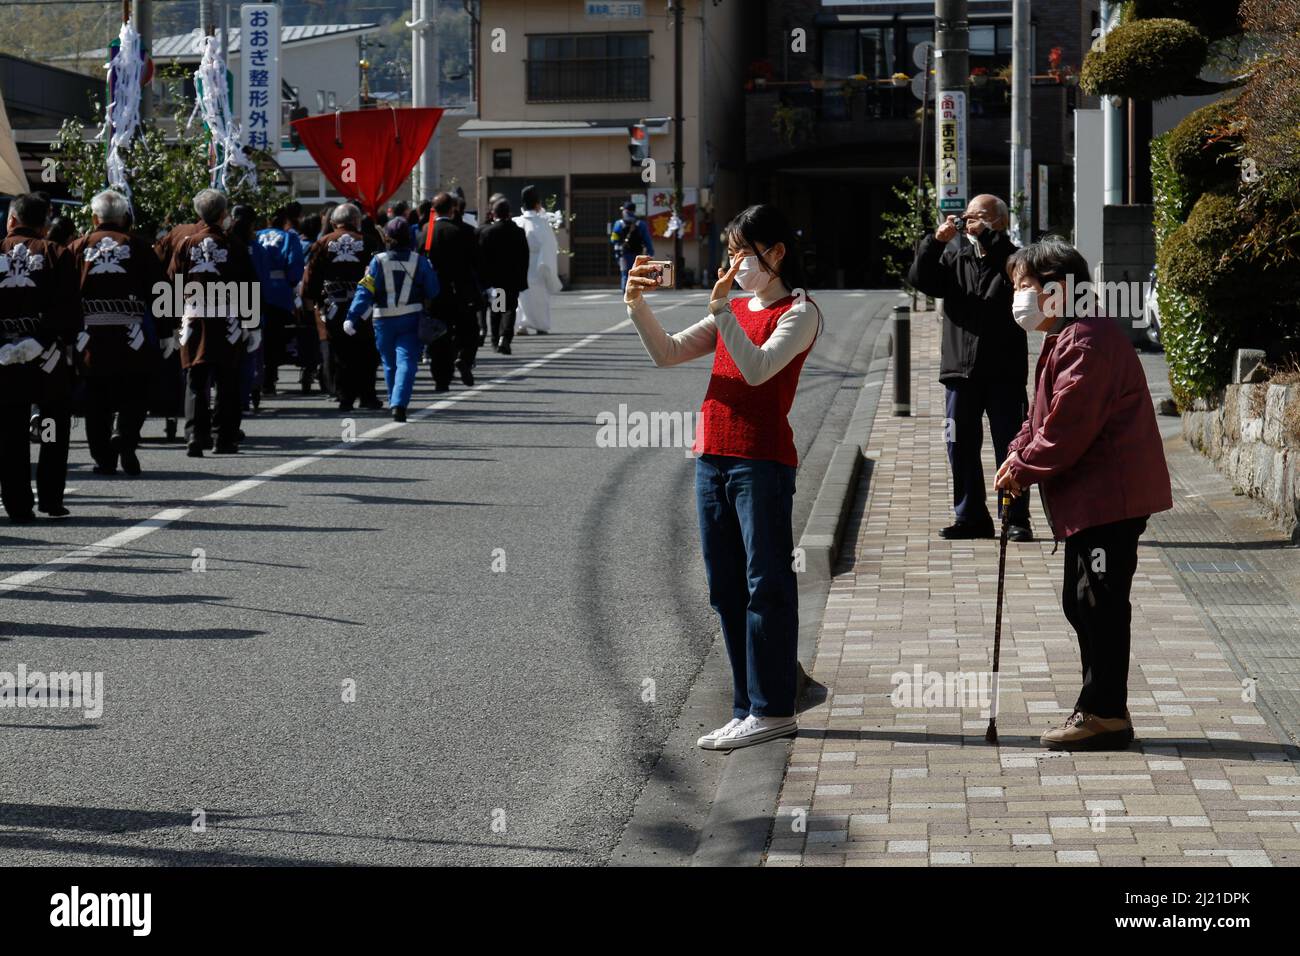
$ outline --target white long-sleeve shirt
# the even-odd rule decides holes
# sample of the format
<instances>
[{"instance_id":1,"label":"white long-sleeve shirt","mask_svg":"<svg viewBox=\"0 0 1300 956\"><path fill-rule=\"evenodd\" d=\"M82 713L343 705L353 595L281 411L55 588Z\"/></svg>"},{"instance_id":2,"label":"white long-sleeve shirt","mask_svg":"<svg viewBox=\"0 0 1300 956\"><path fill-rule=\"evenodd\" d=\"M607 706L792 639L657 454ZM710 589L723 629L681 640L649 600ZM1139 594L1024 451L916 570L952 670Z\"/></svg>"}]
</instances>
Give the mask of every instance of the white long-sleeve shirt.
<instances>
[{"instance_id":1,"label":"white long-sleeve shirt","mask_svg":"<svg viewBox=\"0 0 1300 956\"><path fill-rule=\"evenodd\" d=\"M760 347L751 341L730 310L728 300L721 299L710 302L708 315L681 332L670 335L664 330L644 298L638 298L635 304L628 307L628 313L650 357L658 367L674 366L714 352L719 335L748 385L757 386L770 379L812 344L818 332L818 316L815 308L806 301L796 303L783 315L769 338ZM756 297L750 297L743 306L757 312L763 307Z\"/></svg>"}]
</instances>

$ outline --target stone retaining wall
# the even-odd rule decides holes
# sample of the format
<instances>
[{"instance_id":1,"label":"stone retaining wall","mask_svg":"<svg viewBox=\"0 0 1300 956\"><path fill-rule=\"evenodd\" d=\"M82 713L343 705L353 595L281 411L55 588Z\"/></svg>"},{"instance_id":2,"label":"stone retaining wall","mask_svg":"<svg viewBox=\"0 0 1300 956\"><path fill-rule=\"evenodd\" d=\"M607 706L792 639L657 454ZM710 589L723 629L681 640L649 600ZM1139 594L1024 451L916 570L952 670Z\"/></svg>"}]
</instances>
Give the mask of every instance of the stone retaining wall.
<instances>
[{"instance_id":1,"label":"stone retaining wall","mask_svg":"<svg viewBox=\"0 0 1300 956\"><path fill-rule=\"evenodd\" d=\"M1300 401L1300 386L1269 385L1265 382L1228 385L1216 402L1197 401L1193 409L1183 414L1183 435L1190 445L1211 459L1240 491L1258 500L1275 523L1296 541L1300 540L1300 439L1287 433L1285 422L1288 405ZM1259 400L1255 394L1257 390L1264 392L1263 415L1253 414Z\"/></svg>"}]
</instances>

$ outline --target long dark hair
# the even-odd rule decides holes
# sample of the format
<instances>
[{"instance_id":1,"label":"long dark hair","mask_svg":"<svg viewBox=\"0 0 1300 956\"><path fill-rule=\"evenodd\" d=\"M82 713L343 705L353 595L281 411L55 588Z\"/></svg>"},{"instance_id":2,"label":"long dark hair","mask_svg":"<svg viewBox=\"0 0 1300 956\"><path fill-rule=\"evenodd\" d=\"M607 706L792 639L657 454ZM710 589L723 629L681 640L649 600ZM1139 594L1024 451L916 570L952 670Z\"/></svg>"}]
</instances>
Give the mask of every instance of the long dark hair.
<instances>
[{"instance_id":1,"label":"long dark hair","mask_svg":"<svg viewBox=\"0 0 1300 956\"><path fill-rule=\"evenodd\" d=\"M809 295L801 262L798 235L780 210L769 204L757 204L749 207L736 216L724 229L722 239L727 244L752 250L758 257L761 268L780 279L787 289L797 297L802 290L805 299L817 310L820 334L823 322L821 310ZM759 244L769 248L779 243L784 245L785 253L778 267L773 268L758 251Z\"/></svg>"}]
</instances>

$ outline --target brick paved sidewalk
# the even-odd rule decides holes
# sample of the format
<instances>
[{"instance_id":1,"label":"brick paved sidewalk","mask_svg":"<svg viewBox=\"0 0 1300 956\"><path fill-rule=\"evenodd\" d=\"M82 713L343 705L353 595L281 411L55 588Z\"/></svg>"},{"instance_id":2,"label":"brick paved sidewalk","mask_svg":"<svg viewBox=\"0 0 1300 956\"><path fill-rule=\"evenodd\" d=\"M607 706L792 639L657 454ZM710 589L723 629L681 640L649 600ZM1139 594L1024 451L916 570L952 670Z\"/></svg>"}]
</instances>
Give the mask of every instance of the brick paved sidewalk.
<instances>
[{"instance_id":1,"label":"brick paved sidewalk","mask_svg":"<svg viewBox=\"0 0 1300 956\"><path fill-rule=\"evenodd\" d=\"M1141 546L1132 595L1134 609L1130 704L1138 739L1128 753L1052 754L1039 747L1039 734L1068 717L1080 680L1077 646L1059 605L1063 549L1053 556L1051 540L1008 546L1001 669L1000 747L984 743L987 714L973 698L968 706L894 706L895 673L987 672L990 668L998 567L996 541L944 542L935 532L951 521L949 476L943 440L943 387L937 383L938 325L933 315L917 315L913 323L913 417L892 417L893 369L885 385L866 454L874 461L869 497L846 533L856 555L851 570L834 578L812 676L828 689L825 701L801 714L766 860L768 865L1132 865L1209 867L1300 864L1300 774L1229 666L1222 648L1157 554ZM1035 533L1051 538L1036 488L1031 499ZM992 502L993 455L986 435L986 466ZM1143 540L1161 536L1161 516L1155 516Z\"/></svg>"}]
</instances>

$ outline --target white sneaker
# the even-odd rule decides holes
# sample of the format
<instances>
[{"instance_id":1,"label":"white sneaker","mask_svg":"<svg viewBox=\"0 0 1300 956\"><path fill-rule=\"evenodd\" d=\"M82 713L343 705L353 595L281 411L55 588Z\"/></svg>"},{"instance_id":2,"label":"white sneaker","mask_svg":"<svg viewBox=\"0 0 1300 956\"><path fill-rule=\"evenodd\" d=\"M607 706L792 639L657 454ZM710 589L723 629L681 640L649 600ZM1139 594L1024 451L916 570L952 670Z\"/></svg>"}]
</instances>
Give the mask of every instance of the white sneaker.
<instances>
[{"instance_id":1,"label":"white sneaker","mask_svg":"<svg viewBox=\"0 0 1300 956\"><path fill-rule=\"evenodd\" d=\"M795 717L760 717L749 715L728 733L714 743L712 749L723 750L730 750L748 746L794 733L797 729L797 722Z\"/></svg>"},{"instance_id":2,"label":"white sneaker","mask_svg":"<svg viewBox=\"0 0 1300 956\"><path fill-rule=\"evenodd\" d=\"M740 718L734 718L724 726L697 739L697 746L704 749L715 749L716 742L731 732L743 722Z\"/></svg>"}]
</instances>

